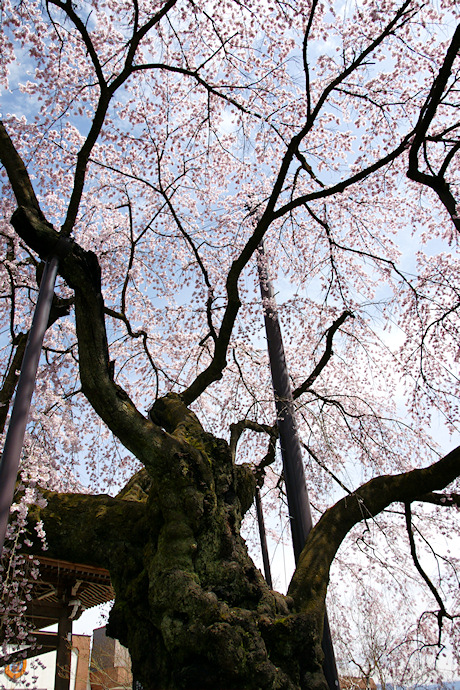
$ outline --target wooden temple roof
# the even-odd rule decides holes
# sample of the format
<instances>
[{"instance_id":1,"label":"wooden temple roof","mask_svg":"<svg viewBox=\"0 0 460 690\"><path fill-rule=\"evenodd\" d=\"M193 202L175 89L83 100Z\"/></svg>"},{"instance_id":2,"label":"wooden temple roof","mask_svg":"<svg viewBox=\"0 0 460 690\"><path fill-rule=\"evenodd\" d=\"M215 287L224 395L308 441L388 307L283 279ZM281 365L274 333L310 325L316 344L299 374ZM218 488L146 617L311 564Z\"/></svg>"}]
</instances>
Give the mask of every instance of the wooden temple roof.
<instances>
[{"instance_id":1,"label":"wooden temple roof","mask_svg":"<svg viewBox=\"0 0 460 690\"><path fill-rule=\"evenodd\" d=\"M115 594L111 584L109 572L103 568L74 563L42 556L30 556L31 561L39 561L39 574L37 578L29 578L32 588L29 593L31 598L27 605L26 616L32 624L36 643L11 652L5 657L0 657L0 667L53 650L57 650L57 666L68 669L64 675L56 673L54 690L68 690L70 674L70 649L67 639L72 630L72 622L80 617L84 610L114 599ZM58 623L58 632L48 632L41 629Z\"/></svg>"},{"instance_id":2,"label":"wooden temple roof","mask_svg":"<svg viewBox=\"0 0 460 690\"><path fill-rule=\"evenodd\" d=\"M27 607L26 616L32 621L35 631L57 622L62 614L63 607L68 609L69 615L73 620L78 619L81 613L85 610L114 599L115 594L111 584L109 572L103 568L74 563L42 556L33 558L39 561L39 577L32 581L31 599Z\"/></svg>"}]
</instances>

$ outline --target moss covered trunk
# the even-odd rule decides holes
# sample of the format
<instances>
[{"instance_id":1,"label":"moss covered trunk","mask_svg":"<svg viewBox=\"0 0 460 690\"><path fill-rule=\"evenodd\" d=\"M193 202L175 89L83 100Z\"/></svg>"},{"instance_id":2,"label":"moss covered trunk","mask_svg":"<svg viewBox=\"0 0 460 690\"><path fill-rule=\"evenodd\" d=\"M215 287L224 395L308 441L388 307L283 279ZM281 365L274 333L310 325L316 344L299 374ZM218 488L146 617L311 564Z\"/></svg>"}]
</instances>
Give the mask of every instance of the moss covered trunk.
<instances>
[{"instance_id":1,"label":"moss covered trunk","mask_svg":"<svg viewBox=\"0 0 460 690\"><path fill-rule=\"evenodd\" d=\"M201 448L165 460L164 466L150 488L147 508L149 535L142 553L129 576L123 563L116 564L111 570L117 598L110 617L109 632L130 649L135 673L146 690L174 688L253 689L313 687L311 673L321 670L316 657L316 636L305 617L294 615L287 599L270 590L249 557L239 531L242 512L247 508L252 496L253 478L246 468L233 466L227 444L203 435Z\"/></svg>"},{"instance_id":2,"label":"moss covered trunk","mask_svg":"<svg viewBox=\"0 0 460 690\"><path fill-rule=\"evenodd\" d=\"M104 565L109 568L117 598L110 615L108 633L130 649L134 673L146 690L187 690L302 689L326 688L321 670L320 630L315 615L295 612L293 600L269 589L263 577L250 558L240 532L241 518L254 500L255 478L247 465L234 465L228 444L204 432L195 416L185 408L177 397L170 396L157 404L151 415L174 440L171 450L153 470L143 470L133 478L117 498L49 495L47 508L42 511L51 551L60 556Z\"/></svg>"}]
</instances>

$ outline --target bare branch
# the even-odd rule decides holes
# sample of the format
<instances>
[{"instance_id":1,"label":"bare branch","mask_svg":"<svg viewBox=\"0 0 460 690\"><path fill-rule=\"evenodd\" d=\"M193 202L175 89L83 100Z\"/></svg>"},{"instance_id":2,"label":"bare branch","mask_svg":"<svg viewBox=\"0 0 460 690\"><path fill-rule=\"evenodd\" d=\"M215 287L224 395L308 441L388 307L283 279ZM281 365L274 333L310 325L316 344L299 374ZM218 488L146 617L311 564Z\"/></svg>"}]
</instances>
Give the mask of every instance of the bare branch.
<instances>
[{"instance_id":1,"label":"bare branch","mask_svg":"<svg viewBox=\"0 0 460 690\"><path fill-rule=\"evenodd\" d=\"M272 426L257 423L247 419L245 419L230 425L230 430L231 434L230 441L230 447L233 457L235 453L237 444L244 430L251 430L260 433L265 433L276 440L278 433L276 425Z\"/></svg>"},{"instance_id":2,"label":"bare branch","mask_svg":"<svg viewBox=\"0 0 460 690\"><path fill-rule=\"evenodd\" d=\"M441 494L434 492L430 492L423 495L424 496L419 496L414 500L426 503L430 503L442 507L460 507L460 494L455 493Z\"/></svg>"},{"instance_id":3,"label":"bare branch","mask_svg":"<svg viewBox=\"0 0 460 690\"><path fill-rule=\"evenodd\" d=\"M460 233L460 219L456 206L456 201L444 176L447 170L447 166L459 149L459 144L455 145L447 156L437 175L419 170L418 154L427 139L428 130L436 114L438 107L442 101L443 94L449 80L454 62L457 58L460 50L460 24L454 34L446 54L444 61L432 86L429 94L421 110L415 130L415 135L410 148L407 176L413 180L429 187L434 190L448 212L456 228Z\"/></svg>"},{"instance_id":4,"label":"bare branch","mask_svg":"<svg viewBox=\"0 0 460 690\"><path fill-rule=\"evenodd\" d=\"M446 610L441 597L439 593L429 577L422 567L418 558L416 548L412 527L412 515L409 501L405 505L406 528L409 540L412 559L418 572L427 585L437 602L439 609L437 616L439 633L438 634L438 645L442 644L441 643L442 627L444 618L452 619L453 618Z\"/></svg>"},{"instance_id":5,"label":"bare branch","mask_svg":"<svg viewBox=\"0 0 460 690\"><path fill-rule=\"evenodd\" d=\"M304 382L293 391L293 396L294 400L298 398L310 388L326 366L333 354L332 345L334 336L337 331L343 324L348 317L355 318L351 311L346 310L336 319L326 333L326 345L325 350L320 360L312 372Z\"/></svg>"}]
</instances>

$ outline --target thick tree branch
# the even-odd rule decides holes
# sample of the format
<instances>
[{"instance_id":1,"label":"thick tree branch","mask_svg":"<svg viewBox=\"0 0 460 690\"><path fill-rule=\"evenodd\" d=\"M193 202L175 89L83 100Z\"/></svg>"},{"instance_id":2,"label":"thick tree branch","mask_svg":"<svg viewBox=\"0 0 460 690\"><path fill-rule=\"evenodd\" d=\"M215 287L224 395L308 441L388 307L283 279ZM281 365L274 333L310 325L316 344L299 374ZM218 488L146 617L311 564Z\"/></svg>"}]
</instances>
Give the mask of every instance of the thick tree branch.
<instances>
[{"instance_id":1,"label":"thick tree branch","mask_svg":"<svg viewBox=\"0 0 460 690\"><path fill-rule=\"evenodd\" d=\"M413 180L429 187L434 190L448 212L457 230L460 231L460 219L456 206L456 200L451 191L448 182L443 178L447 168L447 161L451 161L454 153L458 151L458 146L454 146L451 155L448 154L437 175L421 171L418 160L419 152L427 138L428 130L434 118L451 74L453 65L458 56L460 49L460 24L456 30L448 49L443 63L433 83L428 96L421 110L415 130L415 135L410 148L407 176Z\"/></svg>"},{"instance_id":2,"label":"thick tree branch","mask_svg":"<svg viewBox=\"0 0 460 690\"><path fill-rule=\"evenodd\" d=\"M6 420L11 402L19 378L19 374L23 359L28 338L28 333L21 333L17 335L13 344L15 351L5 376L2 387L0 390L0 434L4 431Z\"/></svg>"},{"instance_id":3,"label":"thick tree branch","mask_svg":"<svg viewBox=\"0 0 460 690\"><path fill-rule=\"evenodd\" d=\"M1 120L0 121L0 160L6 171L15 196L18 204L35 210L39 214L40 218L43 218L32 184L25 166L10 138Z\"/></svg>"},{"instance_id":4,"label":"thick tree branch","mask_svg":"<svg viewBox=\"0 0 460 690\"><path fill-rule=\"evenodd\" d=\"M133 454L148 468L152 469L156 460L163 458L174 451L181 452L184 446L183 441L172 437L140 413L125 391L113 381L112 370L110 363L102 293L100 265L94 252L84 250L76 243L66 240L65 252L60 250L64 239L43 216L34 197L29 206L20 206L13 214L11 222L17 233L26 244L42 258L61 253L59 273L75 293L75 313L81 385L82 391L96 412L108 427ZM23 168L17 163L21 160L4 128L2 132L8 154L8 160L13 159L16 165L10 165L7 171L13 188L18 190L19 197L27 201L30 195L23 195ZM31 183L27 175L26 186Z\"/></svg>"},{"instance_id":5,"label":"thick tree branch","mask_svg":"<svg viewBox=\"0 0 460 690\"><path fill-rule=\"evenodd\" d=\"M111 375L101 284L101 271L96 255L67 240L67 245L59 264L59 272L75 293L75 313L79 353L80 378L83 392L99 416L128 449L142 462L148 466L157 453L161 455L165 453L164 442L171 443L172 439L167 440L165 434L139 412L124 390L115 384ZM39 208L26 171L21 159L3 126L0 127L0 154L5 158L7 171L13 190L17 190L19 200L24 201L27 205L20 205L13 215L11 222L18 234L30 248L43 258L59 253L63 238L44 217Z\"/></svg>"},{"instance_id":6,"label":"thick tree branch","mask_svg":"<svg viewBox=\"0 0 460 690\"><path fill-rule=\"evenodd\" d=\"M39 553L42 549L41 543L34 536L33 525L39 520L43 521L48 545L47 556L109 569L111 565L117 563L117 558L124 559L127 551L143 550L145 538L142 534L146 527L146 506L143 502L127 501L105 495L63 494L45 491L43 493L47 503L46 507L32 506L29 511L30 538L33 542L32 553ZM148 520L152 520L151 509Z\"/></svg>"},{"instance_id":7,"label":"thick tree branch","mask_svg":"<svg viewBox=\"0 0 460 690\"><path fill-rule=\"evenodd\" d=\"M454 507L452 506L460 507L460 494L456 493L441 494L434 492L430 492L418 497L414 500L422 502L429 503L443 507Z\"/></svg>"},{"instance_id":8,"label":"thick tree branch","mask_svg":"<svg viewBox=\"0 0 460 690\"><path fill-rule=\"evenodd\" d=\"M103 126L106 115L113 93L104 88L101 94L89 132L83 145L77 155L77 160L74 175L74 183L69 203L66 217L61 229L62 234L68 237L72 233L77 216L83 192L89 158Z\"/></svg>"},{"instance_id":9,"label":"thick tree branch","mask_svg":"<svg viewBox=\"0 0 460 690\"><path fill-rule=\"evenodd\" d=\"M330 566L340 545L350 530L360 521L376 516L390 504L396 502L410 503L422 495L444 488L460 475L460 445L445 457L428 467L392 476L381 476L371 480L327 510L310 533L300 558L299 564L290 584L289 593L294 599L298 608L304 610L317 610L318 616L322 614L329 577Z\"/></svg>"}]
</instances>

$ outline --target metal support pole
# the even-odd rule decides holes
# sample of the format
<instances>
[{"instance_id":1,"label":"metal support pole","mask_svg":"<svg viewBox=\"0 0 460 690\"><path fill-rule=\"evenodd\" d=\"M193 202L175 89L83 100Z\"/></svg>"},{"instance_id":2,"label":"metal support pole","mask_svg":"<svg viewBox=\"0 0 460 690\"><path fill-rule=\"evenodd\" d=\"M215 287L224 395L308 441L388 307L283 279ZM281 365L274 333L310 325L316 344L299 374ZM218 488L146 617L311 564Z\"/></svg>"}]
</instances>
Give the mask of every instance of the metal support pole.
<instances>
[{"instance_id":1,"label":"metal support pole","mask_svg":"<svg viewBox=\"0 0 460 690\"><path fill-rule=\"evenodd\" d=\"M258 267L260 287L263 304L265 326L277 415L277 420L283 464L295 560L297 564L309 533L312 527L311 511L305 479L301 447L298 436L293 398L285 356L274 291L268 273L263 242L260 243L258 253ZM323 670L330 690L338 690L339 684L334 652L326 612L324 621L322 647L324 654Z\"/></svg>"},{"instance_id":2,"label":"metal support pole","mask_svg":"<svg viewBox=\"0 0 460 690\"><path fill-rule=\"evenodd\" d=\"M255 497L256 501L257 519L258 523L262 554L264 569L265 579L271 590L273 588L267 544L265 527L260 492L259 488L256 488L256 492Z\"/></svg>"},{"instance_id":3,"label":"metal support pole","mask_svg":"<svg viewBox=\"0 0 460 690\"><path fill-rule=\"evenodd\" d=\"M29 412L44 335L48 324L58 266L58 257L53 257L46 262L40 286L39 294L19 379L17 390L0 465L0 558L2 553L8 522L10 508L13 500L20 459Z\"/></svg>"}]
</instances>

